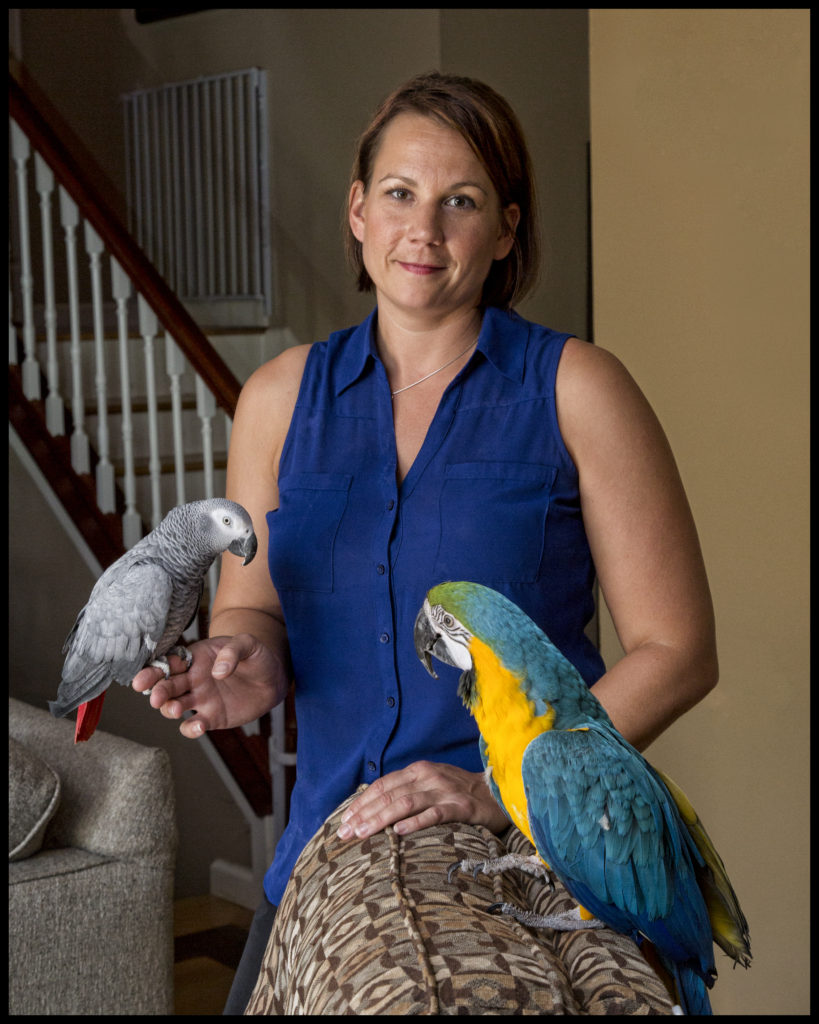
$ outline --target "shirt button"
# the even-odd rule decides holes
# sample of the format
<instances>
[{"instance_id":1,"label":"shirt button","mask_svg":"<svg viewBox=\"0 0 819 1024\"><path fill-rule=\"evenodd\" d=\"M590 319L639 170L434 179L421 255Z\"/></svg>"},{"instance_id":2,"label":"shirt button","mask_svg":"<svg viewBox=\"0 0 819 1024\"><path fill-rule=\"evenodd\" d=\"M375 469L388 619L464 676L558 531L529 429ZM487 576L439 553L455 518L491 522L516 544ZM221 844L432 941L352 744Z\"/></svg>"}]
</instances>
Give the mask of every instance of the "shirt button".
<instances>
[{"instance_id":1,"label":"shirt button","mask_svg":"<svg viewBox=\"0 0 819 1024\"><path fill-rule=\"evenodd\" d=\"M372 761L368 761L367 764L367 768L369 772L374 773L375 773L376 769L376 764Z\"/></svg>"},{"instance_id":2,"label":"shirt button","mask_svg":"<svg viewBox=\"0 0 819 1024\"><path fill-rule=\"evenodd\" d=\"M390 640L390 635L385 632L380 635L379 639L382 644L387 644Z\"/></svg>"},{"instance_id":3,"label":"shirt button","mask_svg":"<svg viewBox=\"0 0 819 1024\"><path fill-rule=\"evenodd\" d=\"M391 697L388 697L386 702L388 707L392 708L393 707L394 707L396 702L394 697L390 696Z\"/></svg>"},{"instance_id":4,"label":"shirt button","mask_svg":"<svg viewBox=\"0 0 819 1024\"><path fill-rule=\"evenodd\" d=\"M384 564L379 563L376 567L376 570L379 575L383 575L386 572Z\"/></svg>"},{"instance_id":5,"label":"shirt button","mask_svg":"<svg viewBox=\"0 0 819 1024\"><path fill-rule=\"evenodd\" d=\"M388 511L392 510L393 509L395 505L395 501L391 499L388 502L386 507Z\"/></svg>"}]
</instances>

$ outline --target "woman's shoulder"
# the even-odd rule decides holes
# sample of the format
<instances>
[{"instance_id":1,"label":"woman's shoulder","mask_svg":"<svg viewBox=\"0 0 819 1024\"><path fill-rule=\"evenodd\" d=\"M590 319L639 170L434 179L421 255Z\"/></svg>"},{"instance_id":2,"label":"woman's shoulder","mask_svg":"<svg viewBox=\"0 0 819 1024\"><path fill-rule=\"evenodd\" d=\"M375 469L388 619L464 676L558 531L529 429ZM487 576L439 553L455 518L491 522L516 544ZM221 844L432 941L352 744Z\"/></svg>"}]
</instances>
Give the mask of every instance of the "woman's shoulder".
<instances>
[{"instance_id":1,"label":"woman's shoulder","mask_svg":"<svg viewBox=\"0 0 819 1024\"><path fill-rule=\"evenodd\" d=\"M272 405L279 406L283 404L290 406L291 413L297 398L306 362L312 345L306 344L289 347L273 358L263 364L252 373L243 386L239 402L239 409L254 409L259 406L263 407L269 412Z\"/></svg>"},{"instance_id":2,"label":"woman's shoulder","mask_svg":"<svg viewBox=\"0 0 819 1024\"><path fill-rule=\"evenodd\" d=\"M647 399L625 365L612 352L572 336L565 344L558 369L556 381L556 403L561 430L568 448L575 455L579 449L600 451L607 445L633 440L636 435L658 434L661 430Z\"/></svg>"},{"instance_id":3,"label":"woman's shoulder","mask_svg":"<svg viewBox=\"0 0 819 1024\"><path fill-rule=\"evenodd\" d=\"M234 419L234 437L237 433L243 437L254 438L258 441L272 443L275 449L279 450L288 430L298 396L305 365L312 346L307 344L293 346L284 350L277 356L263 364L250 375L242 388Z\"/></svg>"}]
</instances>

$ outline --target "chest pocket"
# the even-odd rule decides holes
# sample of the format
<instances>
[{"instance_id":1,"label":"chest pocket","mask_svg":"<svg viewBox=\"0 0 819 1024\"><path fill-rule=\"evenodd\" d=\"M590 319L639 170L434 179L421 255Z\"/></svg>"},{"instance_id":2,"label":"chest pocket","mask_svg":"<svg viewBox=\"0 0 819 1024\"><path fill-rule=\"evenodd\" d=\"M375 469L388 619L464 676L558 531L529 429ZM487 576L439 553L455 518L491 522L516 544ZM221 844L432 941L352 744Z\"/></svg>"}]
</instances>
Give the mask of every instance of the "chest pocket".
<instances>
[{"instance_id":1,"label":"chest pocket","mask_svg":"<svg viewBox=\"0 0 819 1024\"><path fill-rule=\"evenodd\" d=\"M554 467L513 462L474 462L447 465L440 499L440 539L436 562L436 580L469 580L489 585L493 583L534 582L539 576L544 550L546 526L551 492L558 470Z\"/></svg>"},{"instance_id":2,"label":"chest pocket","mask_svg":"<svg viewBox=\"0 0 819 1024\"><path fill-rule=\"evenodd\" d=\"M279 482L280 505L278 509L268 512L266 516L269 532L268 562L272 580L278 590L297 590L321 592L332 592L334 579L334 549L339 527L347 505L352 476L343 474L297 473L281 478Z\"/></svg>"}]
</instances>

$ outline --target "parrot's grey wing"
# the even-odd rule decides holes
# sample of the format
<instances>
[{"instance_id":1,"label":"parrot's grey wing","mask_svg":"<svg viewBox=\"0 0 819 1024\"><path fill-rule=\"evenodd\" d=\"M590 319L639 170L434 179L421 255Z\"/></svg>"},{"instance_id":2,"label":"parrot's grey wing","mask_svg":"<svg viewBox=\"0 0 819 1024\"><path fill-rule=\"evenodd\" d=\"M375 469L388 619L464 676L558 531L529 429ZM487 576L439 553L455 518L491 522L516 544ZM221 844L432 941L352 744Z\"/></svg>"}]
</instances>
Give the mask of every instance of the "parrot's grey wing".
<instances>
[{"instance_id":1,"label":"parrot's grey wing","mask_svg":"<svg viewBox=\"0 0 819 1024\"><path fill-rule=\"evenodd\" d=\"M173 584L171 577L157 561L137 562L99 581L88 602L77 619L63 650L67 653L56 701L51 706L53 714L61 716L101 693L114 681L127 686L133 677L150 659L164 631L172 596Z\"/></svg>"}]
</instances>

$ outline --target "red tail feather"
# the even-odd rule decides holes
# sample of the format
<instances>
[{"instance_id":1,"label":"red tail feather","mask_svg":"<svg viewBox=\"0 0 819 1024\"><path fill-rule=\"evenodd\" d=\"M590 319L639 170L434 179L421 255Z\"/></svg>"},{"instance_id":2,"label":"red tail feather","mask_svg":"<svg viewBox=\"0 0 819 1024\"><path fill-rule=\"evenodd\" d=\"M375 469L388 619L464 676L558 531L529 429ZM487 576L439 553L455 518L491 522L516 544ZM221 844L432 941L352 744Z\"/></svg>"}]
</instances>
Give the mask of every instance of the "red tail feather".
<instances>
[{"instance_id":1,"label":"red tail feather","mask_svg":"<svg viewBox=\"0 0 819 1024\"><path fill-rule=\"evenodd\" d=\"M78 709L75 731L74 743L87 741L95 731L100 719L103 702L107 691L103 692L88 702L81 704Z\"/></svg>"}]
</instances>

